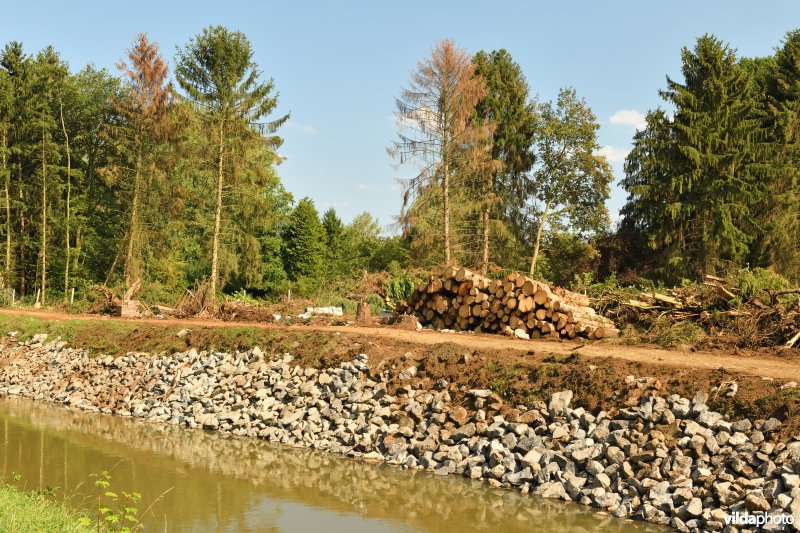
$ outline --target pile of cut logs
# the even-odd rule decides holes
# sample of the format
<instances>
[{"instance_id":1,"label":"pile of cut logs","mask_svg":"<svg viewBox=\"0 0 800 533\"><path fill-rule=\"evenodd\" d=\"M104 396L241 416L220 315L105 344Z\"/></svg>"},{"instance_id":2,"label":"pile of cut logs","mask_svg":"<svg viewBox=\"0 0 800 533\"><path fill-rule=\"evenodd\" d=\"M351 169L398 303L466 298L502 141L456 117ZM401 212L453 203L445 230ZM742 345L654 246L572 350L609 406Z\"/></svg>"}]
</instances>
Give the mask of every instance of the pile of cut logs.
<instances>
[{"instance_id":1,"label":"pile of cut logs","mask_svg":"<svg viewBox=\"0 0 800 533\"><path fill-rule=\"evenodd\" d=\"M397 314L412 314L417 317L422 325L429 325L438 330L493 332L525 338L569 338L582 337L590 339L617 337L619 332L611 320L597 314L586 296L550 286L512 271L504 279L491 279L464 269L448 268L439 273L432 274L428 283L418 284L414 293L404 302L400 302L397 308Z\"/></svg>"}]
</instances>

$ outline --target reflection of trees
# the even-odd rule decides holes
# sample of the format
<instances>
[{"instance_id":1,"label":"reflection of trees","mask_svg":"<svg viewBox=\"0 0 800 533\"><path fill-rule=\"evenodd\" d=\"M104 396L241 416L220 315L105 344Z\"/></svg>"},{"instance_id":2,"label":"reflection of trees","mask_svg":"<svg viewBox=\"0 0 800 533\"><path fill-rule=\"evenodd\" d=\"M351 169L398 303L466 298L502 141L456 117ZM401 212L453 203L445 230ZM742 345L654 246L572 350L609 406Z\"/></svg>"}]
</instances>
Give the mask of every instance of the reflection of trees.
<instances>
[{"instance_id":1,"label":"reflection of trees","mask_svg":"<svg viewBox=\"0 0 800 533\"><path fill-rule=\"evenodd\" d=\"M404 471L389 466L369 464L309 450L284 448L253 439L227 437L212 433L167 426L159 426L113 416L76 412L55 406L11 399L2 401L4 450L2 475L6 479L12 470L22 473L26 480L38 479L41 470L47 483L72 489L77 481L87 480L88 474L120 463L112 474L120 489L140 491L151 499L170 487L175 487L154 509L157 518L167 515L170 530L189 528L193 530L213 530L215 522L225 529L244 529L244 516L251 506L266 499L292 501L320 509L406 523L426 530L463 529L529 530L549 524L560 529L596 531L600 527L619 531L624 525L615 520L600 524L595 516L573 505L565 505L511 492L491 490L476 482L453 477L443 478L420 472ZM265 516L274 525L280 517L280 506Z\"/></svg>"}]
</instances>

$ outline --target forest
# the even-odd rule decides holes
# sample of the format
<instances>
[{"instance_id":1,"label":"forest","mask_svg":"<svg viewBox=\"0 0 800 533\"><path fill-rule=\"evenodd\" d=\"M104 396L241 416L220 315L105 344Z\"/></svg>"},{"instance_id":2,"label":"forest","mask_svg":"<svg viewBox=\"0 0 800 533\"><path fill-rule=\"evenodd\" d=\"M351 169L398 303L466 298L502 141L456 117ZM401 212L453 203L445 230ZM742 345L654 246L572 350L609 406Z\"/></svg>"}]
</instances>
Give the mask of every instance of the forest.
<instances>
[{"instance_id":1,"label":"forest","mask_svg":"<svg viewBox=\"0 0 800 533\"><path fill-rule=\"evenodd\" d=\"M221 26L210 26L191 39L169 61L145 34L137 35L113 72L89 65L74 72L53 47L32 53L19 42L6 43L0 54L0 281L3 300L43 305L85 305L99 285L121 292L141 282L143 301L173 303L190 287L208 286L206 306L213 311L226 295L274 301L290 294L324 304L342 304L370 294L366 280L377 278L392 299L407 296L420 274L435 265L464 265L495 279L514 271L568 287L609 279L628 284L678 285L747 270L766 269L797 286L800 276L800 30L788 33L770 57L738 57L732 46L709 34L680 51L681 76L656 89L665 106L647 112L646 127L635 134L620 183L629 196L615 225L606 206L614 176L597 143L600 123L589 105L568 82L553 101L541 100L507 50L469 52L448 39L436 43L395 96L397 139L387 139L388 162L410 169L415 178L402 182L403 208L390 233L367 211L345 225L333 208L321 213L310 198L297 199L280 183L280 129L289 115L276 116L279 83L260 70L247 36Z\"/></svg>"}]
</instances>

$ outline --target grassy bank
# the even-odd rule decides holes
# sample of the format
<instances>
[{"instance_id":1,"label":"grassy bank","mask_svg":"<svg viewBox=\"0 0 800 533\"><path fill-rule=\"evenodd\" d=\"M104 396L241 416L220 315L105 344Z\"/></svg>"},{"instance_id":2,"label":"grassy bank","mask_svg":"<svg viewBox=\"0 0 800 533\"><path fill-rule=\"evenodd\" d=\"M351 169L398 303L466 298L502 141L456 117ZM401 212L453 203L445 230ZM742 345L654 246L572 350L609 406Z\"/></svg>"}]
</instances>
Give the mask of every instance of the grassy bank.
<instances>
[{"instance_id":1,"label":"grassy bank","mask_svg":"<svg viewBox=\"0 0 800 533\"><path fill-rule=\"evenodd\" d=\"M34 493L26 493L4 484L0 484L0 531L11 533L39 533L48 532L59 533L84 532L89 531L78 523L78 518L75 513L61 504L47 500L44 496Z\"/></svg>"},{"instance_id":2,"label":"grassy bank","mask_svg":"<svg viewBox=\"0 0 800 533\"><path fill-rule=\"evenodd\" d=\"M331 336L312 331L270 330L248 326L240 326L219 328L203 326L187 327L183 325L166 322L162 324L148 324L131 321L121 321L79 318L63 320L52 320L29 316L0 315L0 334L17 331L16 341L24 341L39 333L48 333L51 338L59 336L71 346L87 349L91 355L121 355L130 351L169 352L180 351L191 348L225 351L243 350L258 346L268 352L286 352L308 343L320 348L326 345Z\"/></svg>"}]
</instances>

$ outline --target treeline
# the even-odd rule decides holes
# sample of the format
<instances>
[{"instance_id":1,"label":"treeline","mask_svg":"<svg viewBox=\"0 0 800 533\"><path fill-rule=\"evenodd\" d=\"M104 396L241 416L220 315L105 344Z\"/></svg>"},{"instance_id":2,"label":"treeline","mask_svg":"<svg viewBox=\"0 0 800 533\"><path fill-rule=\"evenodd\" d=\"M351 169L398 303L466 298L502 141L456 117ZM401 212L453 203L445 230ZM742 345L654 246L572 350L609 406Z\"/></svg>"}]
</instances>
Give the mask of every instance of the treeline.
<instances>
[{"instance_id":1,"label":"treeline","mask_svg":"<svg viewBox=\"0 0 800 533\"><path fill-rule=\"evenodd\" d=\"M648 112L646 128L635 135L633 149L626 160L623 186L629 194L619 234L642 270L667 279L696 278L704 273L725 274L747 266L768 268L797 282L800 276L800 91L800 31L790 32L772 57L738 58L734 50L711 34L699 38L694 48L681 50L683 81L669 79L660 94L669 107Z\"/></svg>"},{"instance_id":2,"label":"treeline","mask_svg":"<svg viewBox=\"0 0 800 533\"><path fill-rule=\"evenodd\" d=\"M554 102L535 101L521 69L505 50L470 55L450 41L439 42L429 57L419 63L397 101L398 140L388 149L400 164L409 163L418 173L406 182L405 208L400 220L415 257L423 261L453 263L480 267L482 272L507 269L525 271L561 284L570 284L578 274L589 273L594 280L616 273L632 282L644 278L663 283L679 283L685 279L700 280L704 274L726 275L744 268L767 268L794 281L800 280L800 31L790 32L771 58L738 58L730 47L709 34L698 39L695 48L681 50L683 81L669 79L660 94L668 106L647 113L645 129L636 133L621 185L629 194L617 227L612 229L605 205L613 177L604 158L598 154L597 121L587 104L570 88L563 89Z\"/></svg>"},{"instance_id":3,"label":"treeline","mask_svg":"<svg viewBox=\"0 0 800 533\"><path fill-rule=\"evenodd\" d=\"M800 275L800 32L791 32L771 58L737 58L732 49L712 36L701 37L693 50L683 49L683 81L668 80L661 94L668 106L648 112L645 129L635 134L622 185L629 195L617 228L612 228L606 205L613 176L597 141L599 121L573 87L564 87L553 102L536 99L518 63L504 50L471 54L445 39L418 63L396 101L397 140L388 148L397 163L414 169L405 184L399 236L384 237L377 221L366 212L345 226L332 208L321 216L310 199L296 201L278 179L280 129L289 116L273 116L279 102L274 84L254 63L252 46L244 34L216 26L205 29L177 51L171 72L156 43L138 35L114 74L90 65L74 74L52 46L30 55L18 41L7 44L0 54L0 264L2 295L50 304L68 300L74 287L84 297L95 283L125 289L141 278L145 300L170 302L198 282L208 283L210 295L243 290L267 298L289 292L315 298L324 293L350 297L363 290L365 273L455 263L498 276L514 269L564 285L589 272L595 280L616 272L632 281L643 277L666 282L763 266L796 281Z\"/></svg>"},{"instance_id":4,"label":"treeline","mask_svg":"<svg viewBox=\"0 0 800 533\"><path fill-rule=\"evenodd\" d=\"M173 84L158 45L139 34L118 66L118 76L90 65L75 74L52 47L30 55L18 41L7 44L0 55L0 181L3 190L0 211L3 256L0 260L3 297L51 303L68 300L74 287L83 298L96 283L125 289L141 278L147 300L174 301L181 292L201 280L210 284L212 294L245 288L264 296L275 296L295 284L301 294L311 294L330 277L348 270L385 269L392 260L405 260L406 254L397 240L381 238L378 223L365 213L345 227L332 210L321 220L311 200L296 203L280 182L275 168L281 161L276 151L282 141L276 131L289 115L270 119L278 102L272 80L264 78L252 58L253 52L246 35L219 26L206 28L176 53Z\"/></svg>"}]
</instances>

